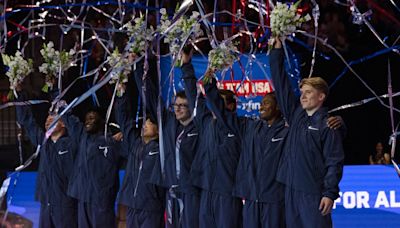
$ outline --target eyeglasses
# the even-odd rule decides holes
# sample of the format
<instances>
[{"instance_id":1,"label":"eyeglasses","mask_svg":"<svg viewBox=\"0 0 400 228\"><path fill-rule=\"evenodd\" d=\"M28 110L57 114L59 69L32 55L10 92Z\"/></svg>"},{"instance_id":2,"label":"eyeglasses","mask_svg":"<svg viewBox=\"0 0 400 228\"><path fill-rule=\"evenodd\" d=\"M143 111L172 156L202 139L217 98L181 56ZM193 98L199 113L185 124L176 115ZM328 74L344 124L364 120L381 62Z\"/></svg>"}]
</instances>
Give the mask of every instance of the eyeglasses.
<instances>
[{"instance_id":1,"label":"eyeglasses","mask_svg":"<svg viewBox=\"0 0 400 228\"><path fill-rule=\"evenodd\" d=\"M173 104L174 109L184 109L188 108L188 105L186 104Z\"/></svg>"}]
</instances>

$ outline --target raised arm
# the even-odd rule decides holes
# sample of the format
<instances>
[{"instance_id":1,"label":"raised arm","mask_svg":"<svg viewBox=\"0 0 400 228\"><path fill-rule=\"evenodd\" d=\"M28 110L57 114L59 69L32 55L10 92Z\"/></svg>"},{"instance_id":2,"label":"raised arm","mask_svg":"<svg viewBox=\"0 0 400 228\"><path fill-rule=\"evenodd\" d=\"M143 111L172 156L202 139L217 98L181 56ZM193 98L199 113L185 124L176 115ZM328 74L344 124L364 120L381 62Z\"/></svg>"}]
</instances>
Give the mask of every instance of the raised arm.
<instances>
[{"instance_id":1,"label":"raised arm","mask_svg":"<svg viewBox=\"0 0 400 228\"><path fill-rule=\"evenodd\" d=\"M79 118L73 115L71 110L68 110L61 118L68 132L70 138L72 139L77 143L79 142L83 134L87 134L86 133L84 129L84 125L79 119ZM59 109L59 113L62 113L60 112L64 109Z\"/></svg>"},{"instance_id":2,"label":"raised arm","mask_svg":"<svg viewBox=\"0 0 400 228\"><path fill-rule=\"evenodd\" d=\"M202 94L197 98L197 79L196 79L193 66L191 62L183 64L181 68L182 70L182 78L184 83L185 91L191 112L197 114L193 120L197 127L200 129L207 123L211 121L212 116L206 105L205 100Z\"/></svg>"},{"instance_id":3,"label":"raised arm","mask_svg":"<svg viewBox=\"0 0 400 228\"><path fill-rule=\"evenodd\" d=\"M217 121L219 121L228 128L233 131L237 134L240 134L240 126L239 119L236 113L237 112L228 111L230 110L226 109L224 100L221 96L218 91L216 78L210 78L211 81L204 86L206 95L206 98L210 106L211 111L213 112L217 119Z\"/></svg>"},{"instance_id":4,"label":"raised arm","mask_svg":"<svg viewBox=\"0 0 400 228\"><path fill-rule=\"evenodd\" d=\"M144 60L143 60L138 63L134 72L134 77L139 93L142 98L142 101L145 103L146 109L150 114L152 118L156 120L157 118L158 97L159 93L159 89L157 85L155 83L155 79L151 77L155 76L150 73L153 71L148 70L148 72L145 78L143 80L144 70ZM163 102L161 98L161 110L163 111L165 110ZM142 92L144 88L144 93L145 99L143 99L143 94Z\"/></svg>"},{"instance_id":5,"label":"raised arm","mask_svg":"<svg viewBox=\"0 0 400 228\"><path fill-rule=\"evenodd\" d=\"M44 133L43 129L38 126L33 118L32 109L30 105L26 105L24 106L16 106L17 122L24 127L33 145L37 146L42 144L42 143L44 139ZM23 101L27 99L27 97L26 93L22 92L20 92L18 97L18 101Z\"/></svg>"},{"instance_id":6,"label":"raised arm","mask_svg":"<svg viewBox=\"0 0 400 228\"><path fill-rule=\"evenodd\" d=\"M270 62L272 81L275 91L278 104L286 120L290 125L294 112L299 104L299 98L295 96L288 77L285 71L284 66L284 55L281 44L278 40L275 45L275 49L271 50L270 55Z\"/></svg>"},{"instance_id":7,"label":"raised arm","mask_svg":"<svg viewBox=\"0 0 400 228\"><path fill-rule=\"evenodd\" d=\"M129 106L126 95L121 96L123 97L117 98L116 97L115 104L115 115L116 121L120 127L120 129L123 135L124 146L128 148L124 148L123 153L121 153L122 156L127 157L128 153L133 148L129 148L132 146L138 144L139 140L141 140L140 135L140 129L135 128L134 119L129 117Z\"/></svg>"}]
</instances>

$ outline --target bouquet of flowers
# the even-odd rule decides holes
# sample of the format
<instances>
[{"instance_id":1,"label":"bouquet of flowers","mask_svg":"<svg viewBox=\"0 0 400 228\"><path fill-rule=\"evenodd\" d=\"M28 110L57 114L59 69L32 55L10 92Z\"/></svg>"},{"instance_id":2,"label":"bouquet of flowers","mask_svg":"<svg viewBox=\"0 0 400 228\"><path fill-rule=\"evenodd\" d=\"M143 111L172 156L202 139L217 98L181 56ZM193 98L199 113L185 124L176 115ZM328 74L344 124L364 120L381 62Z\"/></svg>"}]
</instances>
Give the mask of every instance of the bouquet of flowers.
<instances>
[{"instance_id":1,"label":"bouquet of flowers","mask_svg":"<svg viewBox=\"0 0 400 228\"><path fill-rule=\"evenodd\" d=\"M238 51L235 45L231 42L226 42L228 43L223 43L216 48L213 49L209 52L208 57L208 68L205 76L203 80L205 84L209 82L210 77L217 71L222 70L233 65L233 64L237 58L236 52L238 52Z\"/></svg>"},{"instance_id":2,"label":"bouquet of flowers","mask_svg":"<svg viewBox=\"0 0 400 228\"><path fill-rule=\"evenodd\" d=\"M21 51L17 51L14 56L3 55L3 60L5 65L9 67L9 69L6 73L6 75L9 79L10 87L10 92L8 96L9 100L13 98L13 95L17 96L16 93L16 88L18 84L22 83L25 77L31 73L33 68L33 63L32 59L25 60L22 55Z\"/></svg>"},{"instance_id":3,"label":"bouquet of flowers","mask_svg":"<svg viewBox=\"0 0 400 228\"><path fill-rule=\"evenodd\" d=\"M286 37L295 32L297 27L301 26L301 24L305 22L310 20L312 18L307 14L306 16L302 16L297 13L298 4L302 1L298 1L294 4L289 4L278 2L274 8L271 13L270 20L272 36L273 38L278 37ZM274 40L269 40L272 42Z\"/></svg>"},{"instance_id":4,"label":"bouquet of flowers","mask_svg":"<svg viewBox=\"0 0 400 228\"><path fill-rule=\"evenodd\" d=\"M128 82L128 75L130 74L131 70L131 66L130 66L128 58L123 58L122 54L117 50L119 49L115 49L111 55L107 57L108 64L109 64L113 69L111 73L111 78L109 82L111 84L116 84L117 82L121 83L125 83ZM125 93L125 89L121 86L118 86L117 91L117 96L120 97Z\"/></svg>"},{"instance_id":5,"label":"bouquet of flowers","mask_svg":"<svg viewBox=\"0 0 400 228\"><path fill-rule=\"evenodd\" d=\"M73 58L75 54L75 50L71 49L69 52L63 51L60 52L55 50L53 42L50 41L48 44L43 44L43 47L40 52L44 60L41 66L39 66L39 71L45 74L46 76L45 80L45 84L42 90L45 92L48 92L48 89L53 87L56 80L58 78L59 72L63 73L67 69L72 66Z\"/></svg>"},{"instance_id":6,"label":"bouquet of flowers","mask_svg":"<svg viewBox=\"0 0 400 228\"><path fill-rule=\"evenodd\" d=\"M165 8L160 9L161 16L160 25L158 29L161 33L165 34L164 42L169 44L170 51L173 55L179 59L179 51L186 39L193 41L202 36L203 32L198 22L198 18L200 14L196 11L192 11L192 16L188 17L184 15L182 16L176 21L175 25L171 28L170 27L172 23L169 19Z\"/></svg>"},{"instance_id":7,"label":"bouquet of flowers","mask_svg":"<svg viewBox=\"0 0 400 228\"><path fill-rule=\"evenodd\" d=\"M151 41L152 39L152 35L154 31L153 27L148 28L147 30L146 22L143 15L139 15L141 16L134 19L134 24L131 23L133 22L129 22L126 26L127 31L131 41L132 38L134 40L130 43L129 52L133 53L137 55L143 55L145 51L146 43L147 41Z\"/></svg>"}]
</instances>

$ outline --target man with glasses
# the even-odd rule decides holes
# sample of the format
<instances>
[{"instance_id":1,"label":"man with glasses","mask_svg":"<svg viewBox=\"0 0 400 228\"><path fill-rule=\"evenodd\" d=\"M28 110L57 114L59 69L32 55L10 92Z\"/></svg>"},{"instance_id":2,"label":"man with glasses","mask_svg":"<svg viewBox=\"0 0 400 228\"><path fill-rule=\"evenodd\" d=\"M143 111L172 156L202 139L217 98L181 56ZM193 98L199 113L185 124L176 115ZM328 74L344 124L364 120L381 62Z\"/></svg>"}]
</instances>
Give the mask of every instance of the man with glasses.
<instances>
[{"instance_id":1,"label":"man with glasses","mask_svg":"<svg viewBox=\"0 0 400 228\"><path fill-rule=\"evenodd\" d=\"M163 170L161 170L163 180L156 183L168 188L167 201L167 227L189 227L197 228L199 223L198 219L199 197L199 193L197 189L193 187L189 178L190 169L197 150L198 140L198 133L192 121L192 115L188 107L188 102L185 94L183 91L176 94L173 106L173 112L161 102L161 114L163 137L163 142L164 148L165 158ZM150 114L156 119L157 118L158 88L150 77L157 74L150 71L147 77L143 80L143 62L140 62L135 73L135 78L139 91L141 91L143 83L146 83L146 99L146 107ZM149 65L156 63L150 59ZM157 69L150 66L149 69Z\"/></svg>"}]
</instances>

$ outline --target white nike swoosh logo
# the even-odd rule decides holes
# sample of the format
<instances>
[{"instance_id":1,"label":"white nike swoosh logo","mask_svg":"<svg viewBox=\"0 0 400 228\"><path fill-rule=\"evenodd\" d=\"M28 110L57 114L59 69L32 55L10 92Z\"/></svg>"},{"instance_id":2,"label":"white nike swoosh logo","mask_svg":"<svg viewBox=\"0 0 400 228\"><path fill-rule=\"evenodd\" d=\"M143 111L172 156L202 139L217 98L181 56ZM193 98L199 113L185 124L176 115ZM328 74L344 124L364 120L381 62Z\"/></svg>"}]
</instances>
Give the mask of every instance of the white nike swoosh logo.
<instances>
[{"instance_id":1,"label":"white nike swoosh logo","mask_svg":"<svg viewBox=\"0 0 400 228\"><path fill-rule=\"evenodd\" d=\"M58 151L58 154L61 155L62 155L69 152L68 150L64 151Z\"/></svg>"},{"instance_id":2,"label":"white nike swoosh logo","mask_svg":"<svg viewBox=\"0 0 400 228\"><path fill-rule=\"evenodd\" d=\"M188 133L187 136L190 137L198 135L198 133Z\"/></svg>"},{"instance_id":3,"label":"white nike swoosh logo","mask_svg":"<svg viewBox=\"0 0 400 228\"><path fill-rule=\"evenodd\" d=\"M226 136L230 137L234 137L236 135L228 133L228 135Z\"/></svg>"},{"instance_id":4,"label":"white nike swoosh logo","mask_svg":"<svg viewBox=\"0 0 400 228\"><path fill-rule=\"evenodd\" d=\"M281 137L283 138L272 138L271 141L273 142L277 142L282 140L285 138Z\"/></svg>"},{"instance_id":5,"label":"white nike swoosh logo","mask_svg":"<svg viewBox=\"0 0 400 228\"><path fill-rule=\"evenodd\" d=\"M102 146L97 147L101 150L105 150L103 151L104 157L107 157L108 150L108 146L103 146L105 147Z\"/></svg>"},{"instance_id":6,"label":"white nike swoosh logo","mask_svg":"<svg viewBox=\"0 0 400 228\"><path fill-rule=\"evenodd\" d=\"M312 127L313 126L308 126L309 131L310 130L313 130L318 131L320 129L316 128Z\"/></svg>"},{"instance_id":7,"label":"white nike swoosh logo","mask_svg":"<svg viewBox=\"0 0 400 228\"><path fill-rule=\"evenodd\" d=\"M160 154L159 153L158 151L151 151L151 153L150 151L148 155L151 156L156 154Z\"/></svg>"}]
</instances>

